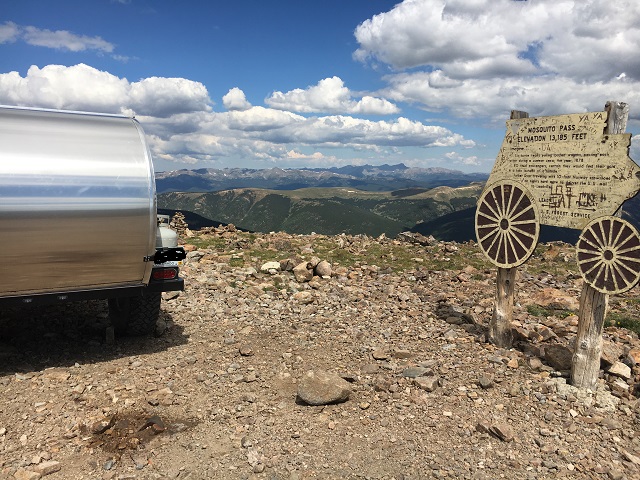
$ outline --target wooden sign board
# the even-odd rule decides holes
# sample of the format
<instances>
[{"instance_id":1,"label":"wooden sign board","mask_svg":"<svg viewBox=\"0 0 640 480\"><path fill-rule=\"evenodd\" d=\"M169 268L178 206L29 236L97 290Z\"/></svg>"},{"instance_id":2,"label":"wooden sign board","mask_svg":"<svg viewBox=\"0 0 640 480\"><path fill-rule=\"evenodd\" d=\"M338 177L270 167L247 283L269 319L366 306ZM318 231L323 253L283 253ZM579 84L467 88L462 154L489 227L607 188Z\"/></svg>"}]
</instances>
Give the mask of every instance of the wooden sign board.
<instances>
[{"instance_id":1,"label":"wooden sign board","mask_svg":"<svg viewBox=\"0 0 640 480\"><path fill-rule=\"evenodd\" d=\"M626 200L634 196L640 189L640 167L628 156L631 134L603 134L607 117L607 112L592 112L590 113L516 119L508 120L505 137L487 184L487 188L498 182L517 182L526 188L537 205L540 224L578 229L585 227L590 221L605 215L613 215Z\"/></svg>"}]
</instances>

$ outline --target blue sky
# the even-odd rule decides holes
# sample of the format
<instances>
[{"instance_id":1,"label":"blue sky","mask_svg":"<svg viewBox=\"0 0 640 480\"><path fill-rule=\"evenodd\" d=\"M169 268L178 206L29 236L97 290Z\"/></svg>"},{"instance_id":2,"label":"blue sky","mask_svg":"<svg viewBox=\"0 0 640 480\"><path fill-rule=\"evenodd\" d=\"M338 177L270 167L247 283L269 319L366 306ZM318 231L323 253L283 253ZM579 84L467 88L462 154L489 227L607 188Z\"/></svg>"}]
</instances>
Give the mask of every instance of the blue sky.
<instances>
[{"instance_id":1,"label":"blue sky","mask_svg":"<svg viewBox=\"0 0 640 480\"><path fill-rule=\"evenodd\" d=\"M466 171L489 171L497 155L510 109L526 110L533 116L602 110L608 98L630 103L631 117L627 132L640 132L640 2L597 0L322 0L236 0L232 1L107 0L0 0L0 104L133 114L145 128L157 170L238 167L263 168L323 167L357 164L403 163L416 167L444 167ZM631 158L640 158L640 144L632 142Z\"/></svg>"}]
</instances>

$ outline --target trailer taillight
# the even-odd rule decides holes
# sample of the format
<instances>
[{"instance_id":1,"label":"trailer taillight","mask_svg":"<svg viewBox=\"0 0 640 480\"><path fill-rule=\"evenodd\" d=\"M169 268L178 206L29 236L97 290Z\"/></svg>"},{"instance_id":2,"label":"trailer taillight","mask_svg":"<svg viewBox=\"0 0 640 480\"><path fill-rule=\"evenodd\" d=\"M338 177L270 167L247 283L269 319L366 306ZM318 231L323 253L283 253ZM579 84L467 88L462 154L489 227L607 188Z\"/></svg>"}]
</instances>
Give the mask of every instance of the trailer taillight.
<instances>
[{"instance_id":1,"label":"trailer taillight","mask_svg":"<svg viewBox=\"0 0 640 480\"><path fill-rule=\"evenodd\" d=\"M152 276L153 280L159 280L157 281L166 280L170 280L176 278L178 275L178 270L174 268L158 268L152 270Z\"/></svg>"}]
</instances>

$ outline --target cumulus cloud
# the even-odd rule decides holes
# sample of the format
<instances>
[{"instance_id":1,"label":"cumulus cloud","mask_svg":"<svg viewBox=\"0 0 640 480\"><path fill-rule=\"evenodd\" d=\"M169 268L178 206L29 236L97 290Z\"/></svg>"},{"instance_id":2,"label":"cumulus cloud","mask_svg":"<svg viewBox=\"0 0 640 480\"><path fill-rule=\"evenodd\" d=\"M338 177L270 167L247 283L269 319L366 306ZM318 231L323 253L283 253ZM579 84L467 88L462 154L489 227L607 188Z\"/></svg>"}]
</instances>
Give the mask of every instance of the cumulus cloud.
<instances>
[{"instance_id":1,"label":"cumulus cloud","mask_svg":"<svg viewBox=\"0 0 640 480\"><path fill-rule=\"evenodd\" d=\"M166 117L178 113L206 110L211 102L206 88L202 83L182 78L169 78L151 77L129 84L128 98L131 106L134 110L150 116Z\"/></svg>"},{"instance_id":2,"label":"cumulus cloud","mask_svg":"<svg viewBox=\"0 0 640 480\"><path fill-rule=\"evenodd\" d=\"M126 110L138 115L164 117L186 112L207 111L211 102L206 89L201 83L181 78L163 78L153 77L133 82L83 64L73 66L51 65L41 68L34 66L30 67L25 77L21 77L17 71L0 75L0 103L23 106L36 106L60 109L100 111L107 113L119 113Z\"/></svg>"},{"instance_id":3,"label":"cumulus cloud","mask_svg":"<svg viewBox=\"0 0 640 480\"><path fill-rule=\"evenodd\" d=\"M442 72L400 74L387 77L390 86L386 92L389 97L397 101L414 102L431 111L448 111L459 117L468 118L486 118L503 121L505 116L512 109L528 111L532 116L551 115L603 110L606 101L613 99L623 100L631 105L640 105L640 83L630 81L624 77L605 82L586 83L555 76L539 76L506 78L499 82L489 79L467 79L456 84L440 86L429 81L434 75L441 79ZM631 118L640 118L640 110L631 110Z\"/></svg>"},{"instance_id":4,"label":"cumulus cloud","mask_svg":"<svg viewBox=\"0 0 640 480\"><path fill-rule=\"evenodd\" d=\"M227 111L214 112L206 88L200 83L181 78L149 77L133 82L83 64L73 66L49 65L42 68L32 66L24 77L17 72L0 74L0 103L14 105L132 114L140 121L147 134L154 158L191 164L236 159L267 162L282 161L293 162L340 163L334 156L325 154L320 149L347 148L356 151L370 151L382 155L402 147L470 147L473 142L444 127L429 125L402 117L384 121L374 121L347 115L306 116L286 110L250 105L239 88L232 88L222 99ZM364 96L360 101L365 112L380 99ZM299 152L308 150L314 151L307 155Z\"/></svg>"},{"instance_id":5,"label":"cumulus cloud","mask_svg":"<svg viewBox=\"0 0 640 480\"><path fill-rule=\"evenodd\" d=\"M459 164L470 166L478 166L481 164L477 156L474 155L470 156L463 156L456 152L449 152L444 155L448 160L454 163Z\"/></svg>"},{"instance_id":6,"label":"cumulus cloud","mask_svg":"<svg viewBox=\"0 0 640 480\"><path fill-rule=\"evenodd\" d=\"M274 92L265 100L266 104L273 108L304 113L333 113L356 114L370 114L385 115L399 113L399 108L384 98L375 98L371 96L363 96L358 102L353 98L353 94L339 77L335 76L321 80L315 85L302 90L298 88L284 93L279 91Z\"/></svg>"},{"instance_id":7,"label":"cumulus cloud","mask_svg":"<svg viewBox=\"0 0 640 480\"><path fill-rule=\"evenodd\" d=\"M354 52L354 58L365 63L386 64L394 70L386 77L390 87L379 93L396 102L413 102L429 111L446 110L463 117L493 116L517 107L537 115L602 109L606 100L613 98L637 104L640 83L640 2L628 0L613 3L602 0L547 0L525 1L501 0L405 0L389 11L362 22L354 32L360 47Z\"/></svg>"},{"instance_id":8,"label":"cumulus cloud","mask_svg":"<svg viewBox=\"0 0 640 480\"><path fill-rule=\"evenodd\" d=\"M251 108L251 104L247 100L245 94L242 90L237 87L233 87L235 88L230 89L227 94L223 96L223 103L224 107L228 110L246 110Z\"/></svg>"},{"instance_id":9,"label":"cumulus cloud","mask_svg":"<svg viewBox=\"0 0 640 480\"><path fill-rule=\"evenodd\" d=\"M162 120L162 125L154 118L139 118L152 140L152 148L156 157L168 160L187 162L197 158L203 161L236 157L268 162L283 161L305 164L338 164L340 160L317 149L347 148L356 151L373 151L378 157L401 147L459 147L474 146L473 142L443 127L431 126L403 118L392 121L372 121L346 116L306 117L288 112L256 106L244 111L208 112L197 115L198 120L182 133L175 132L170 126L174 117ZM302 154L300 148L315 150L313 154ZM196 114L186 114L181 116L195 118Z\"/></svg>"}]
</instances>

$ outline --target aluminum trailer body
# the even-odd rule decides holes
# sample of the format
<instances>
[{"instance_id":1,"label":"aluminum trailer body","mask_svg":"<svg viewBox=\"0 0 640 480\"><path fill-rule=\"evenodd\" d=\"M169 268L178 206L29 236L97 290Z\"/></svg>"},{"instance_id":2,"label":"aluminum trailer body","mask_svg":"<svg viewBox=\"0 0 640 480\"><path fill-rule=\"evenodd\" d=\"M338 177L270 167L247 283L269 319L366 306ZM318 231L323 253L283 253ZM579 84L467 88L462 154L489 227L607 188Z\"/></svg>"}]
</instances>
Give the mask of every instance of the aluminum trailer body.
<instances>
[{"instance_id":1,"label":"aluminum trailer body","mask_svg":"<svg viewBox=\"0 0 640 480\"><path fill-rule=\"evenodd\" d=\"M45 299L49 301L83 298L112 298L126 296L144 296L147 291L181 290L184 283L177 277L154 282L152 272L157 266L178 266L180 259L174 245L164 249L158 233L155 184L152 159L142 128L136 120L125 116L11 107L0 107L0 265L4 273L0 278L0 301L28 303ZM166 251L160 262L156 252Z\"/></svg>"}]
</instances>

